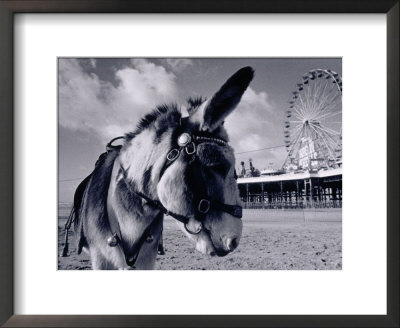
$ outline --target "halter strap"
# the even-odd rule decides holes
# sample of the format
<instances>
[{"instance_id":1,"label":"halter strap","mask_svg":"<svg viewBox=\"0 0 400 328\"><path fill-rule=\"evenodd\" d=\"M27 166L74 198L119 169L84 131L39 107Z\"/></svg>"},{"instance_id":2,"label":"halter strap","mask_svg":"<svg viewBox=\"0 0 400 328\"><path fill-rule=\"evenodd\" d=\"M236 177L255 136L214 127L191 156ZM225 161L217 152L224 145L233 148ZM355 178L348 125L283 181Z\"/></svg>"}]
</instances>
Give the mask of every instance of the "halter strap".
<instances>
[{"instance_id":1,"label":"halter strap","mask_svg":"<svg viewBox=\"0 0 400 328\"><path fill-rule=\"evenodd\" d=\"M170 211L165 208L160 201L156 200L154 200L150 198L144 194L138 191L134 191L135 193L146 201L149 206L155 207L160 210L163 214L168 215L185 224L190 220L186 217L182 215L177 214Z\"/></svg>"},{"instance_id":2,"label":"halter strap","mask_svg":"<svg viewBox=\"0 0 400 328\"><path fill-rule=\"evenodd\" d=\"M118 247L120 250L125 260L126 264L130 267L135 268L135 264L139 255L141 249L144 243L152 241L151 234L152 229L157 225L160 221L157 214L147 227L145 229L140 238L135 243L132 247L127 247L122 234L119 221L113 207L108 203L109 199L107 196L107 217L108 221L111 231L111 236L107 240L107 244L111 247ZM119 162L118 158L114 161L114 165ZM130 185L126 184L129 189ZM118 177L119 172L117 172Z\"/></svg>"},{"instance_id":3,"label":"halter strap","mask_svg":"<svg viewBox=\"0 0 400 328\"><path fill-rule=\"evenodd\" d=\"M216 201L210 201L206 199L201 199L196 210L202 214L207 214L211 208L212 209L219 211L225 212L237 218L242 218L242 207L237 205L230 205L226 204ZM160 201L152 199L140 192L134 191L136 194L142 198L150 205L157 208L166 215L168 215L185 224L189 223L189 219L185 216L172 212L168 210L162 205Z\"/></svg>"},{"instance_id":4,"label":"halter strap","mask_svg":"<svg viewBox=\"0 0 400 328\"><path fill-rule=\"evenodd\" d=\"M120 137L116 137L112 139L112 140L107 143L106 148L107 152L114 150L115 150L119 151L122 147L122 145L113 145L113 142L120 139L124 139L126 137L122 136L118 136Z\"/></svg>"},{"instance_id":5,"label":"halter strap","mask_svg":"<svg viewBox=\"0 0 400 328\"><path fill-rule=\"evenodd\" d=\"M107 242L110 247L119 247L121 251L124 256L126 264L133 268L136 262L141 249L143 245L148 239L151 234L150 233L152 229L157 223L159 221L156 216L153 220L148 226L143 233L133 250L127 250L122 235L118 219L117 219L113 209L111 207L111 213L108 214L108 219L112 233L112 236L108 238ZM110 209L107 210L110 211Z\"/></svg>"},{"instance_id":6,"label":"halter strap","mask_svg":"<svg viewBox=\"0 0 400 328\"><path fill-rule=\"evenodd\" d=\"M238 205L233 205L225 204L217 201L201 198L196 209L196 219L202 223L210 209L225 212L239 219L243 218L242 217L242 207ZM170 211L162 205L160 201L152 199L148 196L131 188L129 189L147 202L147 204L158 209L165 215L170 216L184 224L185 230L191 234L196 234L200 233L202 229L195 232L192 231L187 228L187 223L188 225L190 219L188 217ZM121 165L121 170L124 171L123 167Z\"/></svg>"}]
</instances>

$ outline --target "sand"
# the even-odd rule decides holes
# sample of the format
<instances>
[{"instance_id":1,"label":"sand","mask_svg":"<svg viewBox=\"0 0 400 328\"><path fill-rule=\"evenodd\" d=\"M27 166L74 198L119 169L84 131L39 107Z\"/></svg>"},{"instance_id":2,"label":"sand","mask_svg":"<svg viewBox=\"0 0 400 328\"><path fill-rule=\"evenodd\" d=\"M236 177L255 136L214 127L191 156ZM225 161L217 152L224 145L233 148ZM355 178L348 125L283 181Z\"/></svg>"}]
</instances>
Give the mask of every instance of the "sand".
<instances>
[{"instance_id":1,"label":"sand","mask_svg":"<svg viewBox=\"0 0 400 328\"><path fill-rule=\"evenodd\" d=\"M239 247L232 253L224 257L210 257L197 252L188 239L171 218L167 217L164 223L164 246L166 251L166 255L157 257L155 269L166 270L342 270L342 222L340 209L312 210L244 210L243 223L243 232ZM91 270L90 257L84 254L77 255L72 242L70 246L70 256L58 258L59 270ZM67 214L67 208L59 210L59 254L61 254L64 241L64 226ZM74 240L71 232L71 240Z\"/></svg>"}]
</instances>

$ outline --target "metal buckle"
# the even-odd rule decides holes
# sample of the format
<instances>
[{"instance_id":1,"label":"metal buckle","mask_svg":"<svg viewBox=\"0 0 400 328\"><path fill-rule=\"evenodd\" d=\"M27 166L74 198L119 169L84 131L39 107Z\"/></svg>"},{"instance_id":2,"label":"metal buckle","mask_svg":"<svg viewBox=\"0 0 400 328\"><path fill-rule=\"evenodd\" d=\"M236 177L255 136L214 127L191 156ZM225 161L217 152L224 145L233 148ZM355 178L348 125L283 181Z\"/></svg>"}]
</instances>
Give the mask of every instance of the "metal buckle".
<instances>
[{"instance_id":1,"label":"metal buckle","mask_svg":"<svg viewBox=\"0 0 400 328\"><path fill-rule=\"evenodd\" d=\"M116 247L117 246L119 242L119 238L117 233L114 234L107 239L107 242L108 246L112 247Z\"/></svg>"},{"instance_id":2,"label":"metal buckle","mask_svg":"<svg viewBox=\"0 0 400 328\"><path fill-rule=\"evenodd\" d=\"M186 153L189 155L194 154L196 151L196 147L194 143L195 142L190 142L192 143L187 144L185 148Z\"/></svg>"},{"instance_id":3,"label":"metal buckle","mask_svg":"<svg viewBox=\"0 0 400 328\"><path fill-rule=\"evenodd\" d=\"M205 199L201 199L198 206L198 211L203 214L209 213L208 212L210 209L210 201Z\"/></svg>"},{"instance_id":4,"label":"metal buckle","mask_svg":"<svg viewBox=\"0 0 400 328\"><path fill-rule=\"evenodd\" d=\"M182 133L179 137L177 141L178 145L181 147L183 147L190 143L192 139L190 135L187 133Z\"/></svg>"},{"instance_id":5,"label":"metal buckle","mask_svg":"<svg viewBox=\"0 0 400 328\"><path fill-rule=\"evenodd\" d=\"M153 242L154 238L153 235L149 234L146 238L145 242L146 241L148 243L149 243Z\"/></svg>"},{"instance_id":6,"label":"metal buckle","mask_svg":"<svg viewBox=\"0 0 400 328\"><path fill-rule=\"evenodd\" d=\"M195 235L199 234L203 229L203 226L201 222L197 231L192 231L187 227L187 223L185 223L184 226L185 230L190 234Z\"/></svg>"},{"instance_id":7,"label":"metal buckle","mask_svg":"<svg viewBox=\"0 0 400 328\"><path fill-rule=\"evenodd\" d=\"M167 160L172 161L173 161L178 158L178 157L180 153L180 151L179 150L174 148L175 149L170 150L170 151L167 155Z\"/></svg>"}]
</instances>

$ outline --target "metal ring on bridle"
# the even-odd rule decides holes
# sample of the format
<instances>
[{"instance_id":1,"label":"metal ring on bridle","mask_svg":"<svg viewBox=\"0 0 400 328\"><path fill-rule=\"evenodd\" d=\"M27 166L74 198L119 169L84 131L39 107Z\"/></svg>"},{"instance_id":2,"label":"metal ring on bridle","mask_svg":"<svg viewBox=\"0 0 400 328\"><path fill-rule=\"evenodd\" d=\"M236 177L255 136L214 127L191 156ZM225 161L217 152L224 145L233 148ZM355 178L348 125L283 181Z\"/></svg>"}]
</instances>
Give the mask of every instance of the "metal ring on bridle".
<instances>
[{"instance_id":1,"label":"metal ring on bridle","mask_svg":"<svg viewBox=\"0 0 400 328\"><path fill-rule=\"evenodd\" d=\"M189 228L188 230L187 223L184 223L184 227L186 231L190 234L195 235L199 234L203 229L203 226L201 222L200 224L200 228L196 231L191 231Z\"/></svg>"},{"instance_id":2,"label":"metal ring on bridle","mask_svg":"<svg viewBox=\"0 0 400 328\"><path fill-rule=\"evenodd\" d=\"M196 144L195 146L194 142L190 142L192 143L187 144L185 148L186 153L189 155L194 154L196 151Z\"/></svg>"},{"instance_id":3,"label":"metal ring on bridle","mask_svg":"<svg viewBox=\"0 0 400 328\"><path fill-rule=\"evenodd\" d=\"M198 211L203 214L205 214L209 212L211 204L209 200L205 199L201 199L198 205Z\"/></svg>"},{"instance_id":4,"label":"metal ring on bridle","mask_svg":"<svg viewBox=\"0 0 400 328\"><path fill-rule=\"evenodd\" d=\"M180 150L179 150L175 148L171 150L170 151L167 155L167 159L170 161L174 161L179 155L180 154Z\"/></svg>"}]
</instances>

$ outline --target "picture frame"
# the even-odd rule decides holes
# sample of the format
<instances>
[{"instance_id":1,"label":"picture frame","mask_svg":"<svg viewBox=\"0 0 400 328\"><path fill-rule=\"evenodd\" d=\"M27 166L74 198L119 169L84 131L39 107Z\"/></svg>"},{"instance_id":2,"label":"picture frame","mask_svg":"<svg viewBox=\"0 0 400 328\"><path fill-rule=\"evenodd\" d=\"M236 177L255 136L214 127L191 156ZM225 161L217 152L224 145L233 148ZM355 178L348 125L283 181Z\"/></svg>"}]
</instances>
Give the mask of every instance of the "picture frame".
<instances>
[{"instance_id":1,"label":"picture frame","mask_svg":"<svg viewBox=\"0 0 400 328\"><path fill-rule=\"evenodd\" d=\"M191 327L204 326L236 326L297 327L303 326L316 327L339 326L364 327L399 327L399 287L398 283L399 245L399 132L399 0L372 1L352 1L326 0L298 1L294 0L278 1L210 1L186 2L181 0L169 1L156 0L146 1L101 0L85 1L32 1L6 0L0 2L0 105L1 111L0 132L0 144L2 151L0 158L0 290L0 323L5 326L47 326L96 327L115 326L121 327L162 326ZM13 68L13 16L18 13L202 13L206 14L213 13L386 13L387 19L387 178L387 315L350 316L296 315L291 316L275 315L240 316L162 315L153 316L123 315L119 316L75 315L14 315L14 256L13 251L14 173Z\"/></svg>"}]
</instances>

